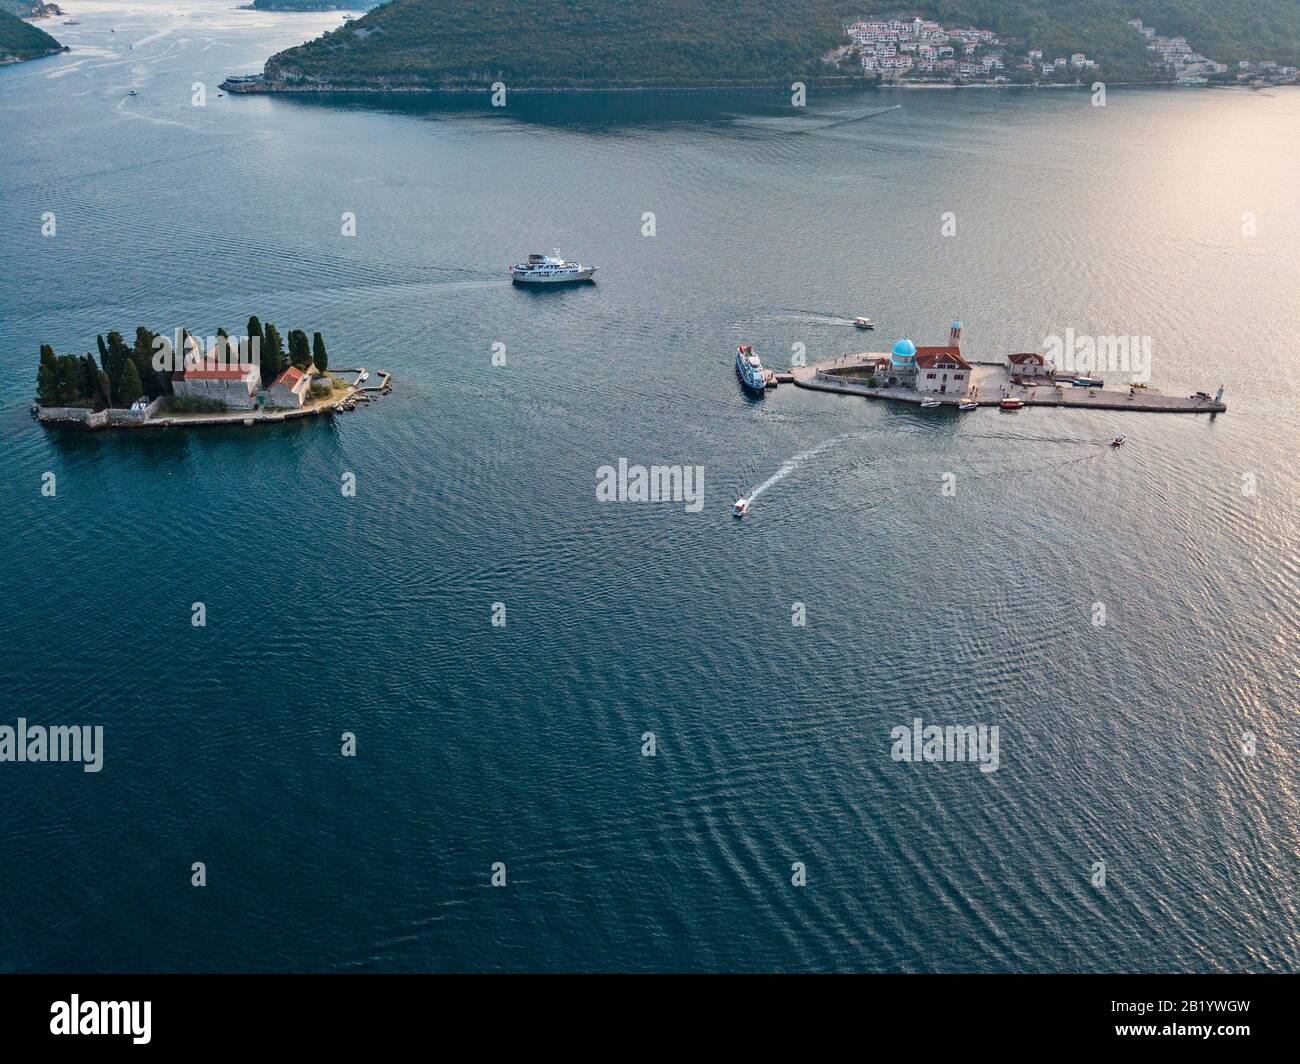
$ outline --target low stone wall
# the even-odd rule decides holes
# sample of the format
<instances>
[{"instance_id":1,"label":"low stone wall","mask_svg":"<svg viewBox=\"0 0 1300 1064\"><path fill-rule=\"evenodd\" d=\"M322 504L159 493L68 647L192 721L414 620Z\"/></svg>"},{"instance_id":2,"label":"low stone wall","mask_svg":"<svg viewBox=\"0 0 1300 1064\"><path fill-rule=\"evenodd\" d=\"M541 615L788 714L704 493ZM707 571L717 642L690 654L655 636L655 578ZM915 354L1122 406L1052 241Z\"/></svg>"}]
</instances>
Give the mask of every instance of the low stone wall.
<instances>
[{"instance_id":1,"label":"low stone wall","mask_svg":"<svg viewBox=\"0 0 1300 1064\"><path fill-rule=\"evenodd\" d=\"M38 406L38 417L43 422L76 424L95 430L109 425L120 426L137 426L145 424L160 408L166 398L159 396L141 411L135 411L127 409L111 408L99 411L92 411L86 408L70 407L48 407Z\"/></svg>"},{"instance_id":2,"label":"low stone wall","mask_svg":"<svg viewBox=\"0 0 1300 1064\"><path fill-rule=\"evenodd\" d=\"M44 422L55 422L79 424L91 428L98 428L108 423L108 411L93 411L87 408L71 407L38 407L38 418Z\"/></svg>"},{"instance_id":3,"label":"low stone wall","mask_svg":"<svg viewBox=\"0 0 1300 1064\"><path fill-rule=\"evenodd\" d=\"M126 409L110 409L104 412L108 414L108 423L115 425L137 425L142 424L154 415L162 405L165 397L159 396L141 411L134 411Z\"/></svg>"}]
</instances>

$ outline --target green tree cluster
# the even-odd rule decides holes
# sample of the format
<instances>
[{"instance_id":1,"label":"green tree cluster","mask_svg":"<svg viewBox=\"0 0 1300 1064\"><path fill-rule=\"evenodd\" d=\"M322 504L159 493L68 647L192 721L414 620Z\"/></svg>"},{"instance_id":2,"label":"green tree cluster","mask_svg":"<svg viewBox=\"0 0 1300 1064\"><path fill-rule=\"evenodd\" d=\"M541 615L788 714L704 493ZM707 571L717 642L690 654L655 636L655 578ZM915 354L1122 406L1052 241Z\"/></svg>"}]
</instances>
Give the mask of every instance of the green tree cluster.
<instances>
[{"instance_id":1,"label":"green tree cluster","mask_svg":"<svg viewBox=\"0 0 1300 1064\"><path fill-rule=\"evenodd\" d=\"M126 407L138 399L172 394L171 371L158 371L153 364L159 335L141 325L135 331L134 344L128 345L120 332L114 331L96 337L98 356L56 355L51 345L41 345L37 379L37 397L42 406ZM291 364L305 369L313 363L323 372L329 365L322 333L313 332L311 341L303 329L290 331L288 353L278 328L269 322L264 326L255 314L248 321L248 337L258 345L263 385L268 385ZM223 327L216 330L217 346L225 346L224 357L232 362L242 354ZM174 353L179 362L189 341L200 345L202 341L187 330L182 330L182 349Z\"/></svg>"}]
</instances>

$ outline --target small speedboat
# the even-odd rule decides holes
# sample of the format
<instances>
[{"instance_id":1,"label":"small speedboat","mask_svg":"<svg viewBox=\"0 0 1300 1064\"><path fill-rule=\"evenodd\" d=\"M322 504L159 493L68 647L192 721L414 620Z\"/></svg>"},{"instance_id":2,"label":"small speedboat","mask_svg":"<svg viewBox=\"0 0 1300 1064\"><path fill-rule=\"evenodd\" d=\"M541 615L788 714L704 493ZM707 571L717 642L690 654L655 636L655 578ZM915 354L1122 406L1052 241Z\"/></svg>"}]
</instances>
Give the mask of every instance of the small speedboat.
<instances>
[{"instance_id":1,"label":"small speedboat","mask_svg":"<svg viewBox=\"0 0 1300 1064\"><path fill-rule=\"evenodd\" d=\"M1021 409L1025 405L1022 399L1010 398L1005 398L1000 401L1000 408L1003 410L1010 410L1012 411Z\"/></svg>"},{"instance_id":2,"label":"small speedboat","mask_svg":"<svg viewBox=\"0 0 1300 1064\"><path fill-rule=\"evenodd\" d=\"M137 90L131 89L127 96L134 97L138 95Z\"/></svg>"},{"instance_id":3,"label":"small speedboat","mask_svg":"<svg viewBox=\"0 0 1300 1064\"><path fill-rule=\"evenodd\" d=\"M926 397L921 400L920 406L925 409L937 408L943 404L936 398L930 397Z\"/></svg>"},{"instance_id":4,"label":"small speedboat","mask_svg":"<svg viewBox=\"0 0 1300 1064\"><path fill-rule=\"evenodd\" d=\"M740 497L734 504L731 512L733 517L738 518L744 517L748 511L749 505L749 500L744 497Z\"/></svg>"},{"instance_id":5,"label":"small speedboat","mask_svg":"<svg viewBox=\"0 0 1300 1064\"><path fill-rule=\"evenodd\" d=\"M962 400L958 405L958 410L964 412L977 409L979 404L973 400Z\"/></svg>"},{"instance_id":6,"label":"small speedboat","mask_svg":"<svg viewBox=\"0 0 1300 1064\"><path fill-rule=\"evenodd\" d=\"M859 316L854 318L854 325L858 328L868 330L873 330L876 324L868 317Z\"/></svg>"},{"instance_id":7,"label":"small speedboat","mask_svg":"<svg viewBox=\"0 0 1300 1064\"><path fill-rule=\"evenodd\" d=\"M1111 447L1116 448L1123 446L1127 440L1127 434L1121 433L1112 440L1110 444Z\"/></svg>"}]
</instances>

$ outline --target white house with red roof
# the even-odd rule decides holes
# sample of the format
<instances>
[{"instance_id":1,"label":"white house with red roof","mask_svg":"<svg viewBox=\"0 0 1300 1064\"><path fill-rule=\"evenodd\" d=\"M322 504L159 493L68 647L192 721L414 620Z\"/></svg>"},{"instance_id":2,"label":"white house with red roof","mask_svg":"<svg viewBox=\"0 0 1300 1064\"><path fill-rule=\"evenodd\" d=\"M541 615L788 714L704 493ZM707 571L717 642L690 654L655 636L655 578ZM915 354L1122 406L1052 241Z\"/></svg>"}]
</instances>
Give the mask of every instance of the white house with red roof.
<instances>
[{"instance_id":1,"label":"white house with red roof","mask_svg":"<svg viewBox=\"0 0 1300 1064\"><path fill-rule=\"evenodd\" d=\"M253 409L256 404L256 397L261 388L260 366L255 362L241 364L218 359L214 349L203 362L174 373L172 377L172 391L177 396L197 398L224 403L228 409Z\"/></svg>"},{"instance_id":2,"label":"white house with red roof","mask_svg":"<svg viewBox=\"0 0 1300 1064\"><path fill-rule=\"evenodd\" d=\"M961 354L961 322L953 322L951 329L948 344L941 346L917 346L914 361L916 372L916 391L928 393L964 395L972 387L973 367Z\"/></svg>"},{"instance_id":3,"label":"white house with red roof","mask_svg":"<svg viewBox=\"0 0 1300 1064\"><path fill-rule=\"evenodd\" d=\"M1053 375L1055 368L1053 364L1046 361L1043 355L1032 352L1010 354L1007 357L1007 367L1009 375L1013 378L1025 378L1048 379Z\"/></svg>"},{"instance_id":4,"label":"white house with red roof","mask_svg":"<svg viewBox=\"0 0 1300 1064\"><path fill-rule=\"evenodd\" d=\"M265 392L267 405L278 407L299 408L304 405L311 381L310 372L291 366L281 373Z\"/></svg>"}]
</instances>

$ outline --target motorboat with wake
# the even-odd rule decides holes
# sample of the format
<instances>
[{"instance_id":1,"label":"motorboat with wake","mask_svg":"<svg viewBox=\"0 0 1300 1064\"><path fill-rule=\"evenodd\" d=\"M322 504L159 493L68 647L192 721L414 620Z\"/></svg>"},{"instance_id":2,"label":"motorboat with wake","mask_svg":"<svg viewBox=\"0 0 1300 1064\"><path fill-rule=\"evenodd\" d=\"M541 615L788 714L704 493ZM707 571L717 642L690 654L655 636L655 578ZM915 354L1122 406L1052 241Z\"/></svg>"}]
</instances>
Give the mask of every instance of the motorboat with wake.
<instances>
[{"instance_id":1,"label":"motorboat with wake","mask_svg":"<svg viewBox=\"0 0 1300 1064\"><path fill-rule=\"evenodd\" d=\"M735 364L736 373L744 386L754 392L761 393L765 391L767 382L765 372L757 355L754 351L752 344L740 344L737 349Z\"/></svg>"},{"instance_id":2,"label":"motorboat with wake","mask_svg":"<svg viewBox=\"0 0 1300 1064\"><path fill-rule=\"evenodd\" d=\"M873 330L876 324L868 317L860 316L854 318L854 324L856 328L867 330Z\"/></svg>"},{"instance_id":3,"label":"motorboat with wake","mask_svg":"<svg viewBox=\"0 0 1300 1064\"><path fill-rule=\"evenodd\" d=\"M536 253L529 255L526 263L511 265L509 271L513 282L523 284L553 284L591 281L598 267L564 260L557 250L551 255Z\"/></svg>"},{"instance_id":4,"label":"motorboat with wake","mask_svg":"<svg viewBox=\"0 0 1300 1064\"><path fill-rule=\"evenodd\" d=\"M734 504L732 508L732 516L736 518L742 518L747 514L750 503L750 500L744 497L740 497Z\"/></svg>"},{"instance_id":5,"label":"motorboat with wake","mask_svg":"<svg viewBox=\"0 0 1300 1064\"><path fill-rule=\"evenodd\" d=\"M1114 438L1110 443L1111 448L1118 448L1123 446L1127 440L1127 434L1121 433Z\"/></svg>"}]
</instances>

